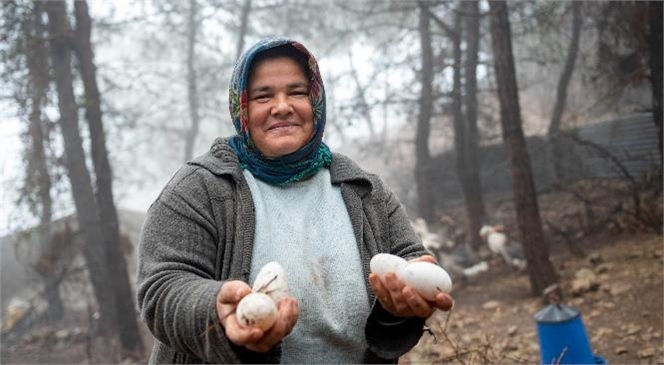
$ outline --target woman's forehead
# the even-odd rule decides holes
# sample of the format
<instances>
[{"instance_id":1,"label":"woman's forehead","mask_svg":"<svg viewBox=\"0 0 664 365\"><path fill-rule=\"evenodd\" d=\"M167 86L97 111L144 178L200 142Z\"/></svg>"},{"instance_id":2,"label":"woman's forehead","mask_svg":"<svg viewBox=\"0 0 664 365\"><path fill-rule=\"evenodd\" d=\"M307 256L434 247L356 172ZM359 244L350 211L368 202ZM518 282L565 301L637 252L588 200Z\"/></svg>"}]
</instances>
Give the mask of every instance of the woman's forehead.
<instances>
[{"instance_id":1,"label":"woman's forehead","mask_svg":"<svg viewBox=\"0 0 664 365\"><path fill-rule=\"evenodd\" d=\"M274 78L278 76L288 77L302 80L308 83L308 80L302 67L299 63L292 59L287 57L281 57L277 58L274 58L262 60L258 63L252 66L249 76L249 84L256 80L257 77L270 77Z\"/></svg>"}]
</instances>

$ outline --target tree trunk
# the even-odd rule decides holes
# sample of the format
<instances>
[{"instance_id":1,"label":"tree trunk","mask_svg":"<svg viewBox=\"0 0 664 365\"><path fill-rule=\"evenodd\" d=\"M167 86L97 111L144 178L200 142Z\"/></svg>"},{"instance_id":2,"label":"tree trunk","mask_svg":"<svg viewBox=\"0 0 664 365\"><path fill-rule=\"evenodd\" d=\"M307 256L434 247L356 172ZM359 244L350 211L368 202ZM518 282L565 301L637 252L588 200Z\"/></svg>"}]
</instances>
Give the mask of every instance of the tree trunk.
<instances>
[{"instance_id":1,"label":"tree trunk","mask_svg":"<svg viewBox=\"0 0 664 365\"><path fill-rule=\"evenodd\" d=\"M462 17L461 12L457 12L454 18L454 23L453 28L455 32L448 33L452 39L453 57L453 78L452 101L453 120L455 155L455 163L457 175L466 207L467 219L469 215L468 205L470 192L467 183L469 179L468 172L466 148L467 138L467 132L463 114L461 82L462 76L462 51L461 47L462 35ZM470 239L473 235L471 230L471 234L467 235L467 240L466 244L470 244ZM460 3L459 7L463 7L463 3ZM475 252L477 247L472 247ZM467 229L471 228L468 224Z\"/></svg>"},{"instance_id":2,"label":"tree trunk","mask_svg":"<svg viewBox=\"0 0 664 365\"><path fill-rule=\"evenodd\" d=\"M464 103L466 112L465 117L467 129L466 138L466 161L468 177L468 196L466 204L470 231L470 244L473 249L478 249L482 243L479 233L485 213L485 208L483 199L480 175L480 165L478 156L479 152L477 116L477 79L476 70L478 62L480 31L479 1L464 1L465 11L468 15L466 25L466 36L467 44L466 51L465 70L466 90Z\"/></svg>"},{"instance_id":3,"label":"tree trunk","mask_svg":"<svg viewBox=\"0 0 664 365\"><path fill-rule=\"evenodd\" d=\"M108 290L108 285L111 281L105 258L106 254L103 243L103 230L99 210L95 201L90 176L85 163L85 155L79 130L77 107L74 97L70 50L72 43L70 37L70 27L68 23L66 9L66 2L60 1L49 1L44 3L48 14L50 39L51 58L56 87L60 117L60 124L64 143L65 163L70 181L79 225L85 244L83 251L100 314L100 329L102 333L117 336L115 300L112 290Z\"/></svg>"},{"instance_id":4,"label":"tree trunk","mask_svg":"<svg viewBox=\"0 0 664 365\"><path fill-rule=\"evenodd\" d=\"M568 86L575 68L575 63L578 52L582 21L581 7L584 2L578 1L574 1L570 3L573 13L572 28L572 36L564 66L558 82L556 98L552 112L551 121L548 131L549 139L551 146L549 155L553 162L553 174L556 180L563 178L563 172L561 157L564 153L561 139L559 135L562 121L562 116L564 112L566 103Z\"/></svg>"},{"instance_id":5,"label":"tree trunk","mask_svg":"<svg viewBox=\"0 0 664 365\"><path fill-rule=\"evenodd\" d=\"M658 137L660 156L661 159L664 153L662 141L663 135L663 54L662 56L663 28L662 18L663 14L663 1L648 1L650 9L649 14L649 25L650 71L652 87L652 100L654 120L658 131Z\"/></svg>"},{"instance_id":6,"label":"tree trunk","mask_svg":"<svg viewBox=\"0 0 664 365\"><path fill-rule=\"evenodd\" d=\"M238 35L238 39L236 53L236 59L238 59L242 54L244 47L244 42L247 32L249 15L251 10L251 0L245 0L242 8L241 19L240 27Z\"/></svg>"},{"instance_id":7,"label":"tree trunk","mask_svg":"<svg viewBox=\"0 0 664 365\"><path fill-rule=\"evenodd\" d=\"M419 25L420 42L422 53L421 85L421 93L419 101L419 113L415 140L416 158L416 167L415 172L416 176L418 200L419 215L428 222L432 222L434 218L434 204L431 183L431 158L429 148L430 122L433 109L433 54L429 24L429 17L428 4L425 2L417 2L420 8Z\"/></svg>"},{"instance_id":8,"label":"tree trunk","mask_svg":"<svg viewBox=\"0 0 664 365\"><path fill-rule=\"evenodd\" d=\"M522 129L516 75L512 51L510 26L506 1L490 1L491 17L491 34L494 56L495 70L500 108L502 131L504 141L512 179L512 187L520 236L528 266L528 271L533 295L543 295L545 289L557 282L557 276L549 258L548 248L545 244L528 153Z\"/></svg>"},{"instance_id":9,"label":"tree trunk","mask_svg":"<svg viewBox=\"0 0 664 365\"><path fill-rule=\"evenodd\" d=\"M122 346L128 352L139 352L143 350L143 345L138 325L133 295L125 258L121 250L118 217L116 207L114 202L112 185L113 179L106 144L106 138L103 126L100 96L96 78L96 67L94 63L94 55L91 43L91 21L86 0L76 0L75 5L76 28L74 33L78 63L85 93L85 114L88 122L90 133L92 157L96 179L97 190L96 195L102 223L103 239L109 273L113 279L109 284L115 296L115 309L117 310L118 328Z\"/></svg>"},{"instance_id":10,"label":"tree trunk","mask_svg":"<svg viewBox=\"0 0 664 365\"><path fill-rule=\"evenodd\" d=\"M43 3L35 1L28 31L28 47L25 53L28 68L30 101L29 132L32 147L28 165L28 179L33 175L37 183L37 194L40 211L40 224L38 230L38 239L41 252L47 251L51 243L52 205L51 189L52 185L47 163L47 157L45 147L49 139L42 118L42 108L46 101L49 83L49 73L47 60L48 52L44 39L45 31ZM45 299L48 304L46 316L52 322L60 320L64 313L64 307L59 291L59 282L53 272L39 273L44 284Z\"/></svg>"},{"instance_id":11,"label":"tree trunk","mask_svg":"<svg viewBox=\"0 0 664 365\"><path fill-rule=\"evenodd\" d=\"M185 152L184 157L185 161L192 159L195 142L199 130L200 120L198 100L197 75L195 66L196 52L195 47L196 47L198 28L198 7L197 0L189 0L189 11L187 25L187 74L188 96L188 102L190 118L190 128L187 130L185 140Z\"/></svg>"},{"instance_id":12,"label":"tree trunk","mask_svg":"<svg viewBox=\"0 0 664 365\"><path fill-rule=\"evenodd\" d=\"M482 243L479 233L481 223L485 213L480 180L478 156L477 99L477 83L476 72L479 43L479 14L477 1L464 1L459 4L454 26L450 27L432 13L430 15L452 40L453 46L453 84L452 99L453 121L455 140L456 169L466 208L466 229L469 233L464 243L470 247L470 252L477 252ZM462 61L463 17L468 17L465 23L467 30L467 54L466 61L463 67L466 73L466 95L464 99L462 88ZM466 114L464 115L464 101L466 105Z\"/></svg>"}]
</instances>

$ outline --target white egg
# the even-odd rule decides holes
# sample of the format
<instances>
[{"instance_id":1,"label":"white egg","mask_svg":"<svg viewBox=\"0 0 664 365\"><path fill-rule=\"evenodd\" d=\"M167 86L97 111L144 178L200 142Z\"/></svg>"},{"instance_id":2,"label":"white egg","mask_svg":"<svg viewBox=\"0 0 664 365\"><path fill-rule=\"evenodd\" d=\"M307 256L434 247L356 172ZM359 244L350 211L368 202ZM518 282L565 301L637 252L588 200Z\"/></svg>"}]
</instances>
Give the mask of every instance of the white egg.
<instances>
[{"instance_id":1,"label":"white egg","mask_svg":"<svg viewBox=\"0 0 664 365\"><path fill-rule=\"evenodd\" d=\"M398 256L390 254L384 253L380 253L372 257L370 261L370 266L371 272L378 274L380 277L384 277L387 273L391 272L398 273L402 268L406 266L407 262L406 260Z\"/></svg>"},{"instance_id":2,"label":"white egg","mask_svg":"<svg viewBox=\"0 0 664 365\"><path fill-rule=\"evenodd\" d=\"M264 331L272 327L276 321L277 315L277 308L273 299L267 295L262 293L251 293L241 299L236 309L236 316L241 326L246 327L257 327Z\"/></svg>"},{"instance_id":3,"label":"white egg","mask_svg":"<svg viewBox=\"0 0 664 365\"><path fill-rule=\"evenodd\" d=\"M282 266L277 262L273 261L263 266L257 275L252 287L252 291L267 294L273 299L275 303L278 303L281 298L289 296L289 289L285 272Z\"/></svg>"},{"instance_id":4,"label":"white egg","mask_svg":"<svg viewBox=\"0 0 664 365\"><path fill-rule=\"evenodd\" d=\"M434 300L437 293L442 292L448 293L452 288L452 281L450 275L441 267L429 262L410 262L399 273L401 280L407 285L412 287L422 296L428 300Z\"/></svg>"}]
</instances>

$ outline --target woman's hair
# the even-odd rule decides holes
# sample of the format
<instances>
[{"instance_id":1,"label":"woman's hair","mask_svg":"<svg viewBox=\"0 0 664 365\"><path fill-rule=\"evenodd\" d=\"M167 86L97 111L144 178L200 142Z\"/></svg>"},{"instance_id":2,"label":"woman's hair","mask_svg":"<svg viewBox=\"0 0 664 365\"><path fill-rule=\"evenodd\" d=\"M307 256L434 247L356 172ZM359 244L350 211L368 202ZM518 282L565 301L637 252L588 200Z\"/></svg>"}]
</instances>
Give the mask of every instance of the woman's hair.
<instances>
[{"instance_id":1,"label":"woman's hair","mask_svg":"<svg viewBox=\"0 0 664 365\"><path fill-rule=\"evenodd\" d=\"M252 75L256 67L265 61L285 57L291 59L297 63L307 80L311 81L312 75L308 65L308 56L304 53L298 50L290 44L284 44L261 52L255 55L251 62L248 75Z\"/></svg>"}]
</instances>

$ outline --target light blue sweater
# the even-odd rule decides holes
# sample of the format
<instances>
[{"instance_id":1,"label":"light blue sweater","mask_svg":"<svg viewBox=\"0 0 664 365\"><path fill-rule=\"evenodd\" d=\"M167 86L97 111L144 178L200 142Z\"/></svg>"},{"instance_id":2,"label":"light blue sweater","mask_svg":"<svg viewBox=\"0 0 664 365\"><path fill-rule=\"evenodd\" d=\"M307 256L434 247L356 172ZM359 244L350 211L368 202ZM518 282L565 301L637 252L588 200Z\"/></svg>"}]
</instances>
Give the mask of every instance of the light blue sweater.
<instances>
[{"instance_id":1,"label":"light blue sweater","mask_svg":"<svg viewBox=\"0 0 664 365\"><path fill-rule=\"evenodd\" d=\"M311 178L284 188L271 185L255 178L245 169L244 174L250 188L256 211L256 227L250 278L252 283L261 267L271 261L278 261L285 269L291 293L299 302L299 319L291 334L284 339L281 362L306 364L323 363L362 363L367 348L363 327L370 310L358 248L349 216L339 187L331 185L329 169L323 169Z\"/></svg>"}]
</instances>

